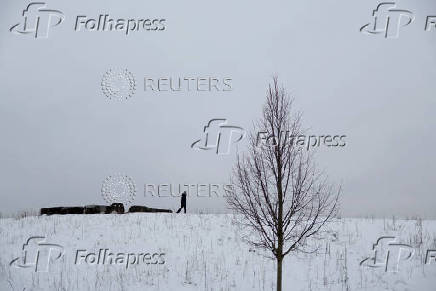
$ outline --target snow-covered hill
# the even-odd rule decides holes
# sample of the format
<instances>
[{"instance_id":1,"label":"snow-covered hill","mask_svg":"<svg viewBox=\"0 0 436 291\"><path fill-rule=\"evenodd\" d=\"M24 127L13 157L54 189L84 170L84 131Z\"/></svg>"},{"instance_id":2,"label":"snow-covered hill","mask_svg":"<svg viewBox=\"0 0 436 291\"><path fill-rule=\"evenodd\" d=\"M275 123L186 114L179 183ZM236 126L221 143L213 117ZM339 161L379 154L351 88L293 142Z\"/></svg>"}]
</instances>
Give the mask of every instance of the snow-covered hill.
<instances>
[{"instance_id":1,"label":"snow-covered hill","mask_svg":"<svg viewBox=\"0 0 436 291\"><path fill-rule=\"evenodd\" d=\"M114 215L77 215L30 217L19 219L0 219L0 290L211 290L275 290L275 262L265 257L261 251L253 249L241 240L241 236L230 215L130 214ZM284 290L436 290L436 221L404 220L341 219L330 225L330 230L318 241L319 249L311 254L290 254L284 261ZM387 235L374 247L378 250L376 262L369 260L360 265L361 260L375 256L372 248L379 238ZM390 249L387 271L384 257Z\"/></svg>"}]
</instances>

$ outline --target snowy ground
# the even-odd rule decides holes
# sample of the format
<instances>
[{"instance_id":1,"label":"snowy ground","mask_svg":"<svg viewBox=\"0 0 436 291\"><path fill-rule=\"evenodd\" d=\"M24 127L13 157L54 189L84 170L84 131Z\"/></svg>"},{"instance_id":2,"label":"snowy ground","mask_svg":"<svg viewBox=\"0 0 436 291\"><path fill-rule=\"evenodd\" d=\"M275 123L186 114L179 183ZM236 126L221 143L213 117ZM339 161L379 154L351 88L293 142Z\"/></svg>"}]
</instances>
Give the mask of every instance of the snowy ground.
<instances>
[{"instance_id":1,"label":"snowy ground","mask_svg":"<svg viewBox=\"0 0 436 291\"><path fill-rule=\"evenodd\" d=\"M275 263L247 245L241 239L230 215L127 214L123 215L78 215L31 217L20 219L0 219L0 290L179 290L275 290ZM292 254L285 258L284 265L284 290L436 290L436 221L404 220L342 219L331 224L331 230L318 242L319 250L312 254ZM380 236L395 236L397 242L411 246L404 249L415 253L407 260L407 252L400 253L398 272L386 272L383 267L376 268L359 265L362 260L373 255L372 248ZM98 253L100 249L107 249L111 252L130 254L130 265L126 267L126 260L122 260L123 254L117 263L93 264L91 255L85 263L85 254ZM40 236L47 239L36 239L26 247L27 252L26 263L23 259L23 245L29 237ZM47 248L52 250L47 272L42 271ZM394 267L398 253L392 252L390 256L389 268ZM41 268L35 271L35 250L41 250L38 263ZM144 260L145 253L160 254L150 260ZM434 257L425 262L427 250L435 250L430 252ZM80 250L79 262L75 265L77 250ZM44 243L58 245L62 247L48 247ZM19 259L10 265L14 258Z\"/></svg>"}]
</instances>

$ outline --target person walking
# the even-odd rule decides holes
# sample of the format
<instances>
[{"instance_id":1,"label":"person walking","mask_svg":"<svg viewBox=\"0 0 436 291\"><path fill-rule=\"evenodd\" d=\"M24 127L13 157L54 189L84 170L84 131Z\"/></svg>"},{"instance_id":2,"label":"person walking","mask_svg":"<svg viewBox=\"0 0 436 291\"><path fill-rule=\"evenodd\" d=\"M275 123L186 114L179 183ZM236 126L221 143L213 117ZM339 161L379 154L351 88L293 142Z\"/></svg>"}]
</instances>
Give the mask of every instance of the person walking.
<instances>
[{"instance_id":1,"label":"person walking","mask_svg":"<svg viewBox=\"0 0 436 291\"><path fill-rule=\"evenodd\" d=\"M184 191L181 196L181 206L178 210L177 213L179 213L183 207L184 210L184 213L186 213L186 191Z\"/></svg>"}]
</instances>

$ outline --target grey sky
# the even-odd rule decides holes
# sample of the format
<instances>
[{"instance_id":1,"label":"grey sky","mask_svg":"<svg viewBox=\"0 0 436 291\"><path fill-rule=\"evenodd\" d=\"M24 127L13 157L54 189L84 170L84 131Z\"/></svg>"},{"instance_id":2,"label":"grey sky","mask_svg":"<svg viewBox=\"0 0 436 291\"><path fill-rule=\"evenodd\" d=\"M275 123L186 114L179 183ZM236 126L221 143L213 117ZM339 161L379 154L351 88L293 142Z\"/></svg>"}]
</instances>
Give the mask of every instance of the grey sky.
<instances>
[{"instance_id":1,"label":"grey sky","mask_svg":"<svg viewBox=\"0 0 436 291\"><path fill-rule=\"evenodd\" d=\"M402 28L398 40L359 33L360 27L372 21L372 12L380 1L222 1L218 2L194 1L92 1L48 1L48 8L63 11L66 21L50 30L48 39L37 39L8 32L11 26L21 21L21 12L30 2L9 0L2 4L0 22L0 194L2 198L0 212L14 212L21 209L60 205L80 205L104 203L100 195L101 183L106 176L116 173L126 173L135 180L137 188L136 203L157 207L178 208L179 198L144 199L144 184L227 183L236 153L220 157L210 152L193 150L189 146L202 135L203 128L211 118L226 118L230 124L249 129L253 120L260 116L267 86L274 73L296 100L296 108L304 112L304 125L314 134L346 134L347 145L340 149L320 149L318 163L329 175L331 180L343 183L342 209L343 215L415 215L435 217L436 196L434 190L436 159L432 149L436 141L435 123L436 30L424 31L426 16L436 15L435 0L415 1L396 1L398 8L413 11L416 20ZM97 19L99 14L108 14L114 18L166 18L166 30L158 32L137 31L127 36L121 32L73 31L77 14ZM233 89L229 92L144 92L142 84L144 77L231 77ZM134 74L138 83L135 95L127 101L110 100L103 95L100 86L102 76L109 68L126 68ZM226 205L221 198L188 198L188 208L210 208L221 211Z\"/></svg>"}]
</instances>

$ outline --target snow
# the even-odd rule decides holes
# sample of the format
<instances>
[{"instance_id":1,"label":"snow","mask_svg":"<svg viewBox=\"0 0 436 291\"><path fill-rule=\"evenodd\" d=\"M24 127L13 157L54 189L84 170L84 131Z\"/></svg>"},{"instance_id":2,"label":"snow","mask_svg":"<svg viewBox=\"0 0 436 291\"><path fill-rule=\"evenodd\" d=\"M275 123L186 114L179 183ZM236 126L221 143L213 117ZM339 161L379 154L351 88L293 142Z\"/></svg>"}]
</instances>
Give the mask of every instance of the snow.
<instances>
[{"instance_id":1,"label":"snow","mask_svg":"<svg viewBox=\"0 0 436 291\"><path fill-rule=\"evenodd\" d=\"M42 216L0 219L0 290L205 290L275 290L275 261L265 256L270 254L251 247L241 240L240 231L233 222L233 216L229 214L154 214L137 213L129 214ZM436 221L381 219L348 219L335 220L325 233L315 241L318 248L314 253L298 253L288 255L284 261L283 286L285 290L436 290L436 259L425 262L426 250L436 250ZM373 254L372 247L380 236L394 236L398 242L411 245L415 254L409 259L400 260L397 272L385 272L383 268L374 268L359 265L361 261ZM35 268L21 268L9 264L13 259L23 256L23 244L32 236L46 237L45 242L63 246L63 255L58 260L54 251L51 256L48 272L35 272ZM148 253L164 254L164 264L131 263L127 268L125 262L117 264L89 264L80 259L80 264L75 264L77 250L83 250L79 253L98 253L100 249L107 249L111 252L136 255Z\"/></svg>"}]
</instances>

